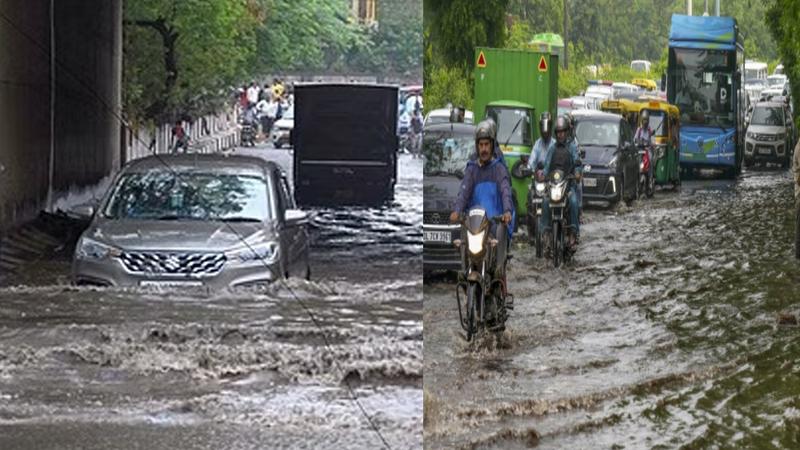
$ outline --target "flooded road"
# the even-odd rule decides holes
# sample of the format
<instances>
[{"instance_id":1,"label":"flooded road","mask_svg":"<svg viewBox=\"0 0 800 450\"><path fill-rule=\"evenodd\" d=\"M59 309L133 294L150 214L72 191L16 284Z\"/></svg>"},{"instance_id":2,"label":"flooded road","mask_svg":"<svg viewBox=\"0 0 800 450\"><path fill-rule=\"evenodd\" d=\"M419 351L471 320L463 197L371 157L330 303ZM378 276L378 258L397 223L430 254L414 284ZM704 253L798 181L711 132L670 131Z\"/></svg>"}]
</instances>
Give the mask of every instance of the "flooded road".
<instances>
[{"instance_id":1,"label":"flooded road","mask_svg":"<svg viewBox=\"0 0 800 450\"><path fill-rule=\"evenodd\" d=\"M69 261L57 258L34 262L19 274L7 277L0 291L0 449L82 448L87 449L131 448L168 449L353 448L376 449L382 442L351 398L351 389L393 450L422 447L422 291L421 272L422 170L420 161L401 157L395 205L387 208L313 211L312 282L293 280L264 290L217 293L77 289L68 285ZM291 174L291 152L258 147L240 153L258 154L277 161ZM320 325L313 324L309 310Z\"/></svg>"},{"instance_id":2,"label":"flooded road","mask_svg":"<svg viewBox=\"0 0 800 450\"><path fill-rule=\"evenodd\" d=\"M778 324L779 315L800 313L800 272L793 256L793 186L788 171L747 172L737 181L699 180L685 182L680 192L658 191L654 199L637 201L633 208L585 211L582 244L571 267L555 271L550 261L536 260L527 244L516 242L507 280L517 299L501 343L488 335L469 345L461 336L452 281L441 277L425 284L424 402L426 448L506 449L525 448L798 448L800 444L800 328Z\"/></svg>"}]
</instances>

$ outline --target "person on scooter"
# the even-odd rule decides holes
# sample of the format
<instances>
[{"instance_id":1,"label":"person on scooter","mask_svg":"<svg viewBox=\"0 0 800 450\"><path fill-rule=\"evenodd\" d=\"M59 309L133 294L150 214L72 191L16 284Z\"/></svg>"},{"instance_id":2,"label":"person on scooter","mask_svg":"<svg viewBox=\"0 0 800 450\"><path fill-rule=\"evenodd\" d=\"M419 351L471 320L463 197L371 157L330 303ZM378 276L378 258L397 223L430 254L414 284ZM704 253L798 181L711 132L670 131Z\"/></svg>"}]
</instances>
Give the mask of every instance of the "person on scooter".
<instances>
[{"instance_id":1,"label":"person on scooter","mask_svg":"<svg viewBox=\"0 0 800 450\"><path fill-rule=\"evenodd\" d=\"M555 144L555 140L552 137L552 121L550 113L546 111L541 114L539 124L540 138L535 142L529 162L530 169L535 172L540 161L544 165L545 156Z\"/></svg>"},{"instance_id":2,"label":"person on scooter","mask_svg":"<svg viewBox=\"0 0 800 450\"><path fill-rule=\"evenodd\" d=\"M652 140L655 132L649 127L649 112L645 108L640 115L640 125L637 129L634 138L634 143L643 143L645 144L648 157L651 163L648 172L649 177L653 177L653 167Z\"/></svg>"},{"instance_id":3,"label":"person on scooter","mask_svg":"<svg viewBox=\"0 0 800 450\"><path fill-rule=\"evenodd\" d=\"M477 161L468 161L454 207L450 217L451 222L458 222L461 216L472 207L479 206L485 210L488 217L503 215L503 220L501 224L492 224L492 233L498 241L494 267L496 276L499 280L504 278L508 242L513 231L513 209L511 189L508 169L495 155L496 128L488 120L484 120L476 127L475 143L478 156Z\"/></svg>"},{"instance_id":4,"label":"person on scooter","mask_svg":"<svg viewBox=\"0 0 800 450\"><path fill-rule=\"evenodd\" d=\"M560 170L567 175L574 174L576 183L572 183L568 194L569 224L575 233L569 233L569 245L574 249L577 245L580 228L578 216L579 208L576 185L580 183L581 174L576 166L576 159L568 141L569 127L569 120L564 116L559 116L556 120L555 128L556 138L556 143L548 152L545 158L544 169L542 175L544 180L548 180L553 172ZM543 204L543 212L540 225L542 230L549 230L551 225L551 218L549 208L549 197L545 197Z\"/></svg>"}]
</instances>

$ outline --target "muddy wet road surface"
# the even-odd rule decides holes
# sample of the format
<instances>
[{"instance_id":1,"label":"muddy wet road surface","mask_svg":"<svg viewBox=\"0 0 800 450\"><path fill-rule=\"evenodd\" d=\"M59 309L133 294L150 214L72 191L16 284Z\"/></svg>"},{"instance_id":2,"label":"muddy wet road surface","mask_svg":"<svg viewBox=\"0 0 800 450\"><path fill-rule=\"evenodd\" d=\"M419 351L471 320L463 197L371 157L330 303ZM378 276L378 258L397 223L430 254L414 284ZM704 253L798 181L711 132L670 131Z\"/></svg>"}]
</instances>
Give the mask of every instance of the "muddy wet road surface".
<instances>
[{"instance_id":1,"label":"muddy wet road surface","mask_svg":"<svg viewBox=\"0 0 800 450\"><path fill-rule=\"evenodd\" d=\"M68 286L69 261L57 258L33 262L17 274L7 275L0 291L0 449L81 449L144 448L148 449L380 448L382 443L352 399L350 387L393 450L422 447L422 399L421 162L402 156L395 205L381 209L322 210L313 212L312 282L294 280L257 291L222 292L79 289ZM291 152L258 147L240 151L274 159L291 174ZM313 324L309 309L320 326Z\"/></svg>"},{"instance_id":2,"label":"muddy wet road surface","mask_svg":"<svg viewBox=\"0 0 800 450\"><path fill-rule=\"evenodd\" d=\"M800 265L794 258L793 188L790 173L778 170L747 172L736 181L696 180L685 182L679 192L658 191L653 200L640 200L631 208L585 211L581 245L571 266L556 271L550 261L536 259L528 245L517 235L507 281L517 300L504 336L499 342L491 334L468 344L458 323L453 281L446 277L434 277L425 284L424 412L425 448L507 449L526 448L800 448L800 328L777 324L780 315L800 313Z\"/></svg>"}]
</instances>

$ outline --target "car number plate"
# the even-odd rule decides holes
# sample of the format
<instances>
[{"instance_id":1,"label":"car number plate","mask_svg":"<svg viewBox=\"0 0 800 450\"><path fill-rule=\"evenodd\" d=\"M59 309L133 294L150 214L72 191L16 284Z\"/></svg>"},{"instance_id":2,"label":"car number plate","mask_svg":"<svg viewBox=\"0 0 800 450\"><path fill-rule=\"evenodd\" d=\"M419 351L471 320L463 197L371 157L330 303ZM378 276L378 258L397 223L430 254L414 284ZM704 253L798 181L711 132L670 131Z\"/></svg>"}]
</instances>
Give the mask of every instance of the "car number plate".
<instances>
[{"instance_id":1,"label":"car number plate","mask_svg":"<svg viewBox=\"0 0 800 450\"><path fill-rule=\"evenodd\" d=\"M451 233L446 231L424 231L424 242L451 243Z\"/></svg>"},{"instance_id":2,"label":"car number plate","mask_svg":"<svg viewBox=\"0 0 800 450\"><path fill-rule=\"evenodd\" d=\"M583 185L587 187L596 187L597 185L597 179L593 178L584 178L583 181Z\"/></svg>"},{"instance_id":3,"label":"car number plate","mask_svg":"<svg viewBox=\"0 0 800 450\"><path fill-rule=\"evenodd\" d=\"M763 154L768 155L772 153L770 148L760 148L759 151L760 154Z\"/></svg>"},{"instance_id":4,"label":"car number plate","mask_svg":"<svg viewBox=\"0 0 800 450\"><path fill-rule=\"evenodd\" d=\"M147 280L139 282L141 287L159 287L164 288L187 287L199 287L203 286L203 283L199 281L168 280L167 280Z\"/></svg>"}]
</instances>

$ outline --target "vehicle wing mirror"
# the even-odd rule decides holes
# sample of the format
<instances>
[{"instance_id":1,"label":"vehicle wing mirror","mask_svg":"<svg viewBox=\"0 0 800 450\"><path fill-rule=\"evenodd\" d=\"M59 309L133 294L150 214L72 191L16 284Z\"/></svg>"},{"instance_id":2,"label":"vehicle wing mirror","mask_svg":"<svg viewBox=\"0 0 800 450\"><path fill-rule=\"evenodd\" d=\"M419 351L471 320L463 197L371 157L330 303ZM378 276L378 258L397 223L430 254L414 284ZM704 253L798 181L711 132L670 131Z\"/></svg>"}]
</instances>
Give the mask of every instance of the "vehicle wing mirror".
<instances>
[{"instance_id":1,"label":"vehicle wing mirror","mask_svg":"<svg viewBox=\"0 0 800 450\"><path fill-rule=\"evenodd\" d=\"M305 211L294 209L290 209L285 211L285 221L286 225L290 227L304 225L308 224L308 215Z\"/></svg>"},{"instance_id":2,"label":"vehicle wing mirror","mask_svg":"<svg viewBox=\"0 0 800 450\"><path fill-rule=\"evenodd\" d=\"M73 207L69 209L68 213L72 216L82 220L91 220L94 215L96 211L94 204L82 204Z\"/></svg>"},{"instance_id":3,"label":"vehicle wing mirror","mask_svg":"<svg viewBox=\"0 0 800 450\"><path fill-rule=\"evenodd\" d=\"M586 157L586 153L585 149L580 149L579 152L579 158L584 159Z\"/></svg>"}]
</instances>

